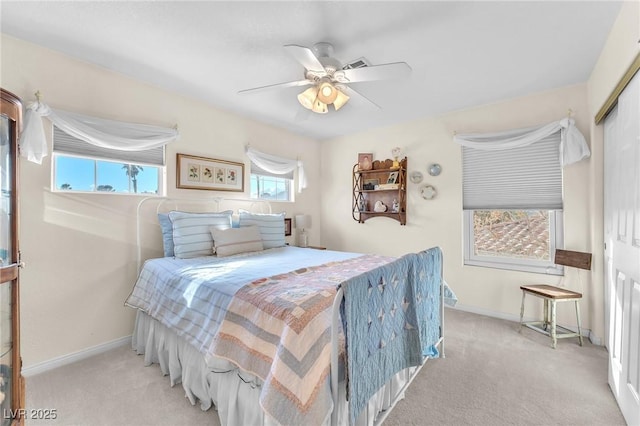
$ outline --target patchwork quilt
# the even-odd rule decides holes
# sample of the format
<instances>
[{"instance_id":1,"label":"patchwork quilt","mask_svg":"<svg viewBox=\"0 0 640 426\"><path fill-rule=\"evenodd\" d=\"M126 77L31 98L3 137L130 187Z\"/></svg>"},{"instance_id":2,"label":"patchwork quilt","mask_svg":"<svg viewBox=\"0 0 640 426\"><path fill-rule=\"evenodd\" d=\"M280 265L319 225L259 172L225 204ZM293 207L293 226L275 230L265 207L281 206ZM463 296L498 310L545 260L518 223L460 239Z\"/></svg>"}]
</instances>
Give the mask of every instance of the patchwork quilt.
<instances>
[{"instance_id":1,"label":"patchwork quilt","mask_svg":"<svg viewBox=\"0 0 640 426\"><path fill-rule=\"evenodd\" d=\"M435 346L440 337L441 315L440 293L442 282L442 254L440 248L436 247L419 253L408 254L387 264L370 270L348 280L342 284L345 295L342 306L343 327L346 331L347 359L347 392L350 405L350 423L354 424L357 417L368 401L394 374L406 368L421 365L426 356L433 356L437 354Z\"/></svg>"},{"instance_id":2,"label":"patchwork quilt","mask_svg":"<svg viewBox=\"0 0 640 426\"><path fill-rule=\"evenodd\" d=\"M300 269L249 283L238 291L229 305L226 316L210 349L210 353L229 360L243 369L263 379L260 402L265 412L280 424L292 424L309 425L323 423L331 414L332 402L327 380L330 370L332 305L337 291L337 286L351 278L393 261L390 257L366 255L357 258Z\"/></svg>"}]
</instances>

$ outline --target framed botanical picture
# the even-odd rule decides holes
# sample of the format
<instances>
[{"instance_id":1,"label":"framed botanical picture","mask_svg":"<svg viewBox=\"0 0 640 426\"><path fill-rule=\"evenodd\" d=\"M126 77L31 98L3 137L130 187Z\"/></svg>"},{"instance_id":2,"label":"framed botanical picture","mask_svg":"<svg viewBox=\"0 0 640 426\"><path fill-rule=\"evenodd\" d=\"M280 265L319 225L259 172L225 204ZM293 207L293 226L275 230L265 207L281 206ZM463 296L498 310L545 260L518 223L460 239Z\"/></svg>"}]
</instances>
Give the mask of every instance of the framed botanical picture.
<instances>
[{"instance_id":1,"label":"framed botanical picture","mask_svg":"<svg viewBox=\"0 0 640 426\"><path fill-rule=\"evenodd\" d=\"M234 162L190 155L177 153L176 182L176 188L228 191L244 192L244 163Z\"/></svg>"},{"instance_id":2,"label":"framed botanical picture","mask_svg":"<svg viewBox=\"0 0 640 426\"><path fill-rule=\"evenodd\" d=\"M389 175L386 183L389 184L393 184L397 183L398 177L399 172L396 171L394 172L389 173Z\"/></svg>"},{"instance_id":3,"label":"framed botanical picture","mask_svg":"<svg viewBox=\"0 0 640 426\"><path fill-rule=\"evenodd\" d=\"M373 154L371 153L359 153L358 156L358 169L361 170L371 170L373 165Z\"/></svg>"},{"instance_id":4,"label":"framed botanical picture","mask_svg":"<svg viewBox=\"0 0 640 426\"><path fill-rule=\"evenodd\" d=\"M284 234L285 236L289 236L292 235L292 219L290 218L285 218L284 221L285 226L284 227Z\"/></svg>"}]
</instances>

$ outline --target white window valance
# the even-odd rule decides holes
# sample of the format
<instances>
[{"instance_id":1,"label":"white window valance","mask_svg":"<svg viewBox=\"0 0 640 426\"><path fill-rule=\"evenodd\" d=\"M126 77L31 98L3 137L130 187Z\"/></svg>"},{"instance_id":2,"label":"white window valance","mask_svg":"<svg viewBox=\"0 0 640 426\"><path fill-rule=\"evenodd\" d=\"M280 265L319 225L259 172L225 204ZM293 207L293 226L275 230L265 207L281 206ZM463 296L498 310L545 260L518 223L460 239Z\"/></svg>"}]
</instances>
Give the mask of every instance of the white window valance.
<instances>
[{"instance_id":1,"label":"white window valance","mask_svg":"<svg viewBox=\"0 0 640 426\"><path fill-rule=\"evenodd\" d=\"M298 191L299 193L307 187L306 176L304 170L303 162L299 160L288 159L260 152L248 146L246 148L246 153L252 163L271 174L278 175L286 175L292 172L297 168L298 170Z\"/></svg>"},{"instance_id":2,"label":"white window valance","mask_svg":"<svg viewBox=\"0 0 640 426\"><path fill-rule=\"evenodd\" d=\"M152 166L165 166L165 146L137 151L126 151L107 149L93 145L69 135L54 125L52 138L53 152L59 154L66 156L70 155L100 160L123 162L128 164Z\"/></svg>"},{"instance_id":3,"label":"white window valance","mask_svg":"<svg viewBox=\"0 0 640 426\"><path fill-rule=\"evenodd\" d=\"M453 141L465 147L488 151L502 150L526 146L546 138L560 130L560 163L563 167L589 157L590 151L582 134L577 128L573 119L566 118L546 125L522 129L510 130L502 132L477 134L455 134Z\"/></svg>"},{"instance_id":4,"label":"white window valance","mask_svg":"<svg viewBox=\"0 0 640 426\"><path fill-rule=\"evenodd\" d=\"M250 170L251 174L280 178L282 178L290 180L294 180L294 170L288 173L282 174L277 174L271 173L257 166L252 160Z\"/></svg>"},{"instance_id":5,"label":"white window valance","mask_svg":"<svg viewBox=\"0 0 640 426\"><path fill-rule=\"evenodd\" d=\"M103 148L124 151L139 151L161 147L180 137L177 128L165 128L156 126L103 119L51 108L42 102L29 105L26 112L24 128L19 141L21 155L31 161L41 164L42 159L48 152L43 128L42 117L46 117L57 127L69 135L93 145Z\"/></svg>"}]
</instances>

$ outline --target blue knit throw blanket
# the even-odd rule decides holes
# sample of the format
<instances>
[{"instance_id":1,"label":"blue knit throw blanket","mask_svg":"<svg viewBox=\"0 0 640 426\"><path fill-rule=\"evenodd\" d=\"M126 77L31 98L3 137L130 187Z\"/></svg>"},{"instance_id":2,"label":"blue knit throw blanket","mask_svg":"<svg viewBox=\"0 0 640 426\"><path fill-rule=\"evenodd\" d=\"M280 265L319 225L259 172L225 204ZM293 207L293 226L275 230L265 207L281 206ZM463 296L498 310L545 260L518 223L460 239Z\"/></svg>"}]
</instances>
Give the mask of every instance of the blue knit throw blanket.
<instances>
[{"instance_id":1,"label":"blue knit throw blanket","mask_svg":"<svg viewBox=\"0 0 640 426\"><path fill-rule=\"evenodd\" d=\"M354 424L357 417L375 392L400 370L422 364L425 356L437 354L434 346L440 338L440 290L442 283L442 253L439 246L419 253L408 254L392 262L350 279L342 284L345 295L342 307L343 326L345 331L347 356L347 395L349 400L350 424Z\"/></svg>"}]
</instances>

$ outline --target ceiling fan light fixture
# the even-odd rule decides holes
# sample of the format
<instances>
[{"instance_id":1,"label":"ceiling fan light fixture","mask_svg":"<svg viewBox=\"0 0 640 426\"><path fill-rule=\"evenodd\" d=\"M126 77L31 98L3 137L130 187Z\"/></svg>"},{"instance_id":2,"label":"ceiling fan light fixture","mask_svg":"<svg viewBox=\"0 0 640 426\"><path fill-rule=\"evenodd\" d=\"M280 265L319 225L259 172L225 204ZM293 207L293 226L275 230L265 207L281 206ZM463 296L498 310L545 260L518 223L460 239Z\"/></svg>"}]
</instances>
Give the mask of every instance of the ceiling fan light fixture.
<instances>
[{"instance_id":1,"label":"ceiling fan light fixture","mask_svg":"<svg viewBox=\"0 0 640 426\"><path fill-rule=\"evenodd\" d=\"M318 99L316 99L311 110L316 113L324 114L328 112L328 108L326 104L322 102Z\"/></svg>"},{"instance_id":2,"label":"ceiling fan light fixture","mask_svg":"<svg viewBox=\"0 0 640 426\"><path fill-rule=\"evenodd\" d=\"M338 89L334 90L337 92L336 98L333 103L335 110L337 111L349 101L350 97L348 96Z\"/></svg>"},{"instance_id":3,"label":"ceiling fan light fixture","mask_svg":"<svg viewBox=\"0 0 640 426\"><path fill-rule=\"evenodd\" d=\"M325 104L329 104L333 103L338 95L337 93L338 91L330 82L326 82L321 83L318 92L318 99Z\"/></svg>"},{"instance_id":4,"label":"ceiling fan light fixture","mask_svg":"<svg viewBox=\"0 0 640 426\"><path fill-rule=\"evenodd\" d=\"M307 89L298 95L298 100L300 104L304 107L308 109L312 109L315 101L316 101L318 93L318 87L314 86Z\"/></svg>"},{"instance_id":5,"label":"ceiling fan light fixture","mask_svg":"<svg viewBox=\"0 0 640 426\"><path fill-rule=\"evenodd\" d=\"M378 105L347 85L353 83L400 78L408 76L412 71L410 66L404 62L400 62L372 65L363 58L355 60L345 66L333 56L333 46L327 42L315 43L313 49L295 44L288 44L283 47L304 67L304 79L242 90L237 93L251 93L267 89L312 86L296 96L302 106L314 112L323 114L328 112L328 106L333 105L336 111L340 109L351 99L344 91L357 99L361 103L366 102L373 107L382 108Z\"/></svg>"}]
</instances>

